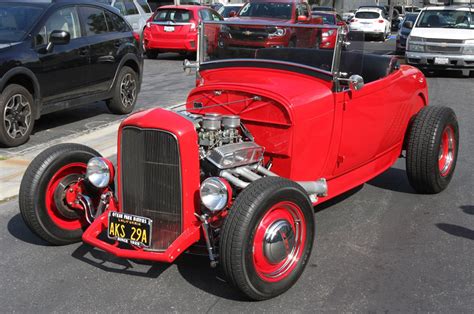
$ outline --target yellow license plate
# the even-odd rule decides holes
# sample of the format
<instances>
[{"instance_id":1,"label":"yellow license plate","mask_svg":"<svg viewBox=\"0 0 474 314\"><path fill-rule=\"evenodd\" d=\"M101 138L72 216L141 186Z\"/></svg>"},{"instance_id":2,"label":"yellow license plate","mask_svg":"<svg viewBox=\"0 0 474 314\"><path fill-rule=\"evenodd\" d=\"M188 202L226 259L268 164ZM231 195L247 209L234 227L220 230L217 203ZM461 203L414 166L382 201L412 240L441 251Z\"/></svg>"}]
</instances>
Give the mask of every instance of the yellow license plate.
<instances>
[{"instance_id":1,"label":"yellow license plate","mask_svg":"<svg viewBox=\"0 0 474 314\"><path fill-rule=\"evenodd\" d=\"M108 217L108 237L122 242L142 247L150 247L151 241L152 220L149 218L133 215L111 211Z\"/></svg>"}]
</instances>

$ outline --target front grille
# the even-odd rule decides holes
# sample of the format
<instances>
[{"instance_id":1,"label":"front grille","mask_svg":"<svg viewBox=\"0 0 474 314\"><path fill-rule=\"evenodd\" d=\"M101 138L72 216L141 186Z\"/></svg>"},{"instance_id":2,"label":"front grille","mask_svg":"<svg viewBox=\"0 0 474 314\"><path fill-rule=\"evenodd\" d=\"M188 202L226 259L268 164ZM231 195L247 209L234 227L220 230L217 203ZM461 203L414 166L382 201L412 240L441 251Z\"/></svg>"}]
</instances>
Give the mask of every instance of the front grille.
<instances>
[{"instance_id":1,"label":"front grille","mask_svg":"<svg viewBox=\"0 0 474 314\"><path fill-rule=\"evenodd\" d=\"M454 47L448 46L444 47L440 46L432 46L428 45L426 46L427 52L447 53L455 54L457 53L461 53L461 47Z\"/></svg>"},{"instance_id":2,"label":"front grille","mask_svg":"<svg viewBox=\"0 0 474 314\"><path fill-rule=\"evenodd\" d=\"M250 28L240 27L242 28L232 29L230 33L233 39L239 40L258 41L263 41L267 39L269 34L269 33L266 29L262 28Z\"/></svg>"},{"instance_id":3,"label":"front grille","mask_svg":"<svg viewBox=\"0 0 474 314\"><path fill-rule=\"evenodd\" d=\"M133 127L125 127L122 132L121 147L121 182L122 208L123 212L150 218L153 220L152 231L152 250L166 250L175 239L181 234L182 226L181 175L179 149L176 138L172 134L160 130L144 129Z\"/></svg>"},{"instance_id":4,"label":"front grille","mask_svg":"<svg viewBox=\"0 0 474 314\"><path fill-rule=\"evenodd\" d=\"M448 43L459 44L463 44L464 42L463 40L449 39L443 39L430 38L426 39L427 42L440 43Z\"/></svg>"}]
</instances>

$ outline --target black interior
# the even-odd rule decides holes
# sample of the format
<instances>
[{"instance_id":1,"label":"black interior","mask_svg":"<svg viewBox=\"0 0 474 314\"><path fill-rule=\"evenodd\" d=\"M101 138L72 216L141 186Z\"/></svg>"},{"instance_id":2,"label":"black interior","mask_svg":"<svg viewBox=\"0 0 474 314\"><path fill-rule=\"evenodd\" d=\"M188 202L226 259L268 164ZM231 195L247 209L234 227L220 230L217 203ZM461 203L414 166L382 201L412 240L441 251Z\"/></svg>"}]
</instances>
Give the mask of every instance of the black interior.
<instances>
[{"instance_id":1,"label":"black interior","mask_svg":"<svg viewBox=\"0 0 474 314\"><path fill-rule=\"evenodd\" d=\"M394 57L370 54L366 54L359 52L343 51L341 58L341 72L347 73L347 77L356 74L361 75L366 83L368 83L383 78L399 68L398 60ZM304 48L267 48L257 50L255 56L258 59L276 60L289 62L306 65L328 71L332 70L331 69L333 58L333 50L319 50Z\"/></svg>"}]
</instances>

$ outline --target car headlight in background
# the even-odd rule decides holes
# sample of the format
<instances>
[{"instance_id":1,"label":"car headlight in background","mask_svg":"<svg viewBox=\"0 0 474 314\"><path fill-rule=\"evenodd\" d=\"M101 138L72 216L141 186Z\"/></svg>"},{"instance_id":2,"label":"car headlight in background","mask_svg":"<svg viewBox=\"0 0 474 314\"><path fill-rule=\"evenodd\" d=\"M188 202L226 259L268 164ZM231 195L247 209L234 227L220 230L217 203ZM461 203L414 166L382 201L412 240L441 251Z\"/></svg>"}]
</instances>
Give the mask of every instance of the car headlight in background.
<instances>
[{"instance_id":1,"label":"car headlight in background","mask_svg":"<svg viewBox=\"0 0 474 314\"><path fill-rule=\"evenodd\" d=\"M104 158L100 157L95 157L90 159L87 165L86 176L87 180L93 185L98 188L102 188L106 187L113 182L114 178L114 169L112 163L108 160Z\"/></svg>"},{"instance_id":2,"label":"car headlight in background","mask_svg":"<svg viewBox=\"0 0 474 314\"><path fill-rule=\"evenodd\" d=\"M463 50L463 54L472 55L474 55L474 40L467 40L463 43L466 45Z\"/></svg>"},{"instance_id":3,"label":"car headlight in background","mask_svg":"<svg viewBox=\"0 0 474 314\"><path fill-rule=\"evenodd\" d=\"M286 30L282 28L276 28L274 32L269 34L270 37L281 37L285 35L286 34Z\"/></svg>"},{"instance_id":4,"label":"car headlight in background","mask_svg":"<svg viewBox=\"0 0 474 314\"><path fill-rule=\"evenodd\" d=\"M228 182L224 179L217 177L211 177L204 180L201 184L200 193L201 201L205 207L212 211L218 211L223 209L227 206L232 194L231 191L232 191Z\"/></svg>"},{"instance_id":5,"label":"car headlight in background","mask_svg":"<svg viewBox=\"0 0 474 314\"><path fill-rule=\"evenodd\" d=\"M408 51L419 52L424 52L424 46L422 45L409 43L407 47L408 47L407 49Z\"/></svg>"}]
</instances>

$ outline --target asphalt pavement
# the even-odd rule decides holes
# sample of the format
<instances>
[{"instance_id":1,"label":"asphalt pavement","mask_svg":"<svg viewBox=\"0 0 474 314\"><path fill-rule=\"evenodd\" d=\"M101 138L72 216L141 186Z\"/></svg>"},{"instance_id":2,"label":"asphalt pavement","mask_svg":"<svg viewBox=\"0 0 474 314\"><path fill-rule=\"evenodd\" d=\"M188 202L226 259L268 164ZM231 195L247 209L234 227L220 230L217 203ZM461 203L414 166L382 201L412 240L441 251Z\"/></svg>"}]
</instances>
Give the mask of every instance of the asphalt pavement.
<instances>
[{"instance_id":1,"label":"asphalt pavement","mask_svg":"<svg viewBox=\"0 0 474 314\"><path fill-rule=\"evenodd\" d=\"M471 136L474 132L473 117L474 79L461 77L455 73L440 73L428 78L431 105L443 105L452 107L458 116L460 127L460 148L456 173L448 189L437 195L418 195L410 187L406 178L404 160L373 180L327 203L315 207L316 229L315 245L307 269L296 285L281 297L262 302L249 302L242 299L238 292L228 285L218 269L210 269L207 257L181 256L173 265L119 259L82 243L60 247L50 246L31 233L21 219L16 198L0 205L0 286L0 312L146 312L313 312L472 312L474 306L474 197L472 191L474 180L474 142ZM193 80L180 72L182 59L170 55L167 60L147 61L153 64L154 81L145 88L141 99L147 99L146 104L170 104L184 100ZM100 111L98 116L81 118L58 126L65 131L54 129L49 132L69 132L69 126L74 125L79 131L90 122L117 118ZM48 127L33 136L48 136ZM386 50L387 44L380 44L380 51ZM173 77L175 84L165 81Z\"/></svg>"}]
</instances>

